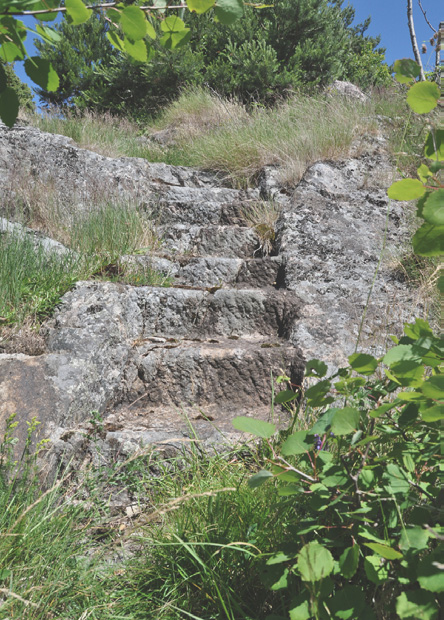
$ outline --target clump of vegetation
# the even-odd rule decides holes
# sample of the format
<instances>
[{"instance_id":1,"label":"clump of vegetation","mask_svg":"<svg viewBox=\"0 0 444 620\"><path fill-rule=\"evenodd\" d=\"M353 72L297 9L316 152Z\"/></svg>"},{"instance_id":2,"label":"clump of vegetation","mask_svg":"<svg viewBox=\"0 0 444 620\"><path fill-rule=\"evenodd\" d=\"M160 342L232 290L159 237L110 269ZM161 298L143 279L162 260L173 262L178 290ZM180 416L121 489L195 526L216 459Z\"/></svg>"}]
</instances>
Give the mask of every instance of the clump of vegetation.
<instances>
[{"instance_id":1,"label":"clump of vegetation","mask_svg":"<svg viewBox=\"0 0 444 620\"><path fill-rule=\"evenodd\" d=\"M222 97L208 88L200 87L190 87L183 90L177 100L167 105L156 120L154 127L171 131L173 140L177 141L181 144L188 145L197 137L202 138L206 135L211 134L226 126L231 125L235 127L249 122L249 115L245 106L238 99Z\"/></svg>"},{"instance_id":2,"label":"clump of vegetation","mask_svg":"<svg viewBox=\"0 0 444 620\"><path fill-rule=\"evenodd\" d=\"M262 201L258 202L254 202L244 208L242 212L243 217L246 223L255 230L259 238L260 246L256 251L264 256L270 255L274 249L276 223L278 219L281 209L278 203L273 201Z\"/></svg>"},{"instance_id":3,"label":"clump of vegetation","mask_svg":"<svg viewBox=\"0 0 444 620\"><path fill-rule=\"evenodd\" d=\"M156 143L152 142L141 136L140 126L128 120L115 116L110 113L86 112L81 113L75 110L69 110L62 115L55 109L51 109L41 114L27 115L26 119L33 125L46 132L63 135L72 139L82 148L87 148L109 157L139 157L154 161L163 161L164 152Z\"/></svg>"},{"instance_id":4,"label":"clump of vegetation","mask_svg":"<svg viewBox=\"0 0 444 620\"><path fill-rule=\"evenodd\" d=\"M43 240L25 229L7 230L0 234L0 319L3 324L22 323L26 318L38 322L47 317L65 292L79 280L85 280L95 277L136 285L167 285L169 280L151 269L145 269L141 266L120 263L120 257L137 251L149 253L159 248L160 242L154 230L152 221L130 204L107 203L101 205L69 222L69 218L61 221L53 211L44 211L48 219L40 221L41 227L50 232L52 237L63 242L67 248L65 252L45 246Z\"/></svg>"},{"instance_id":5,"label":"clump of vegetation","mask_svg":"<svg viewBox=\"0 0 444 620\"><path fill-rule=\"evenodd\" d=\"M34 317L37 321L45 318L59 301L61 296L75 284L85 272L77 256L72 253L61 254L56 251L49 251L40 243L36 243L26 234L14 232L2 232L0 236L0 319L3 324L21 322L27 317Z\"/></svg>"}]
</instances>

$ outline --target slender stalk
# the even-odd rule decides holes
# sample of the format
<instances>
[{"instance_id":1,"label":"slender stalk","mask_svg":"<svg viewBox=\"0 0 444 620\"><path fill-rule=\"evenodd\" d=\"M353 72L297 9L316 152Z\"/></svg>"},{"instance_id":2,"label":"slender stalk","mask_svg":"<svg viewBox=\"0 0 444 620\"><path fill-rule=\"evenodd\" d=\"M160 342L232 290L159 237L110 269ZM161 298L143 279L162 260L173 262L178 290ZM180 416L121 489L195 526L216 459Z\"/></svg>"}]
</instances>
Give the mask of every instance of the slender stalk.
<instances>
[{"instance_id":1,"label":"slender stalk","mask_svg":"<svg viewBox=\"0 0 444 620\"><path fill-rule=\"evenodd\" d=\"M414 25L413 14L412 0L407 0L407 10L408 24L412 47L416 62L417 62L420 68L420 77L421 81L425 81L425 76L421 58L418 46L417 41Z\"/></svg>"}]
</instances>

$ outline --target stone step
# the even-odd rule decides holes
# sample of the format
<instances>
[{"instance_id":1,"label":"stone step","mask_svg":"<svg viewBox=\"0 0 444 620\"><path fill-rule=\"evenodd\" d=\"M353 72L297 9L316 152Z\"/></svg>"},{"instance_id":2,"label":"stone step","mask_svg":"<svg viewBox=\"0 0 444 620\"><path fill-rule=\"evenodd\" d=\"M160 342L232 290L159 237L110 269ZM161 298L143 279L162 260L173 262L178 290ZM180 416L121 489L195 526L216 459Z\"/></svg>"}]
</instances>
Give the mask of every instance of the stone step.
<instances>
[{"instance_id":1,"label":"stone step","mask_svg":"<svg viewBox=\"0 0 444 620\"><path fill-rule=\"evenodd\" d=\"M178 187L168 187L168 194L159 194L156 207L152 209L152 213L159 225L180 224L205 226L210 225L232 225L245 224L243 212L251 203L256 202L260 199L259 190L252 190L242 191L231 189L216 187L210 189L204 188Z\"/></svg>"},{"instance_id":2,"label":"stone step","mask_svg":"<svg viewBox=\"0 0 444 620\"><path fill-rule=\"evenodd\" d=\"M133 372L133 381L127 396L130 402L137 401L137 407L149 411L151 406L200 406L215 405L219 407L249 407L252 412L256 406L271 404L271 376L287 375L296 386L301 384L304 366L300 350L279 339L252 338L235 341L225 338L200 339L182 339L167 339L163 342L147 340L141 342L137 348ZM131 384L131 377L128 373L128 383Z\"/></svg>"},{"instance_id":3,"label":"stone step","mask_svg":"<svg viewBox=\"0 0 444 620\"><path fill-rule=\"evenodd\" d=\"M228 258L219 256L199 257L178 256L174 261L162 257L146 255L148 256L126 256L122 258L121 263L125 264L142 266L144 270L154 271L162 274L166 281L171 281L173 287L178 284L183 285L204 287L227 286L246 288L257 288L278 287L281 279L280 274L282 263L281 257L268 257L244 260L239 258Z\"/></svg>"},{"instance_id":4,"label":"stone step","mask_svg":"<svg viewBox=\"0 0 444 620\"><path fill-rule=\"evenodd\" d=\"M220 289L213 292L203 289L141 287L135 290L138 297L138 305L141 310L143 326L143 337L152 336L181 337L187 335L191 337L261 335L287 338L298 315L299 309L299 300L295 293L289 293L284 290L277 290L264 291L256 289Z\"/></svg>"},{"instance_id":5,"label":"stone step","mask_svg":"<svg viewBox=\"0 0 444 620\"><path fill-rule=\"evenodd\" d=\"M256 251L261 245L257 234L252 228L227 225L190 226L183 224L175 225L158 227L158 232L163 241L162 250L167 253L183 255L188 254L194 256L223 256L227 258L247 258L254 257Z\"/></svg>"},{"instance_id":6,"label":"stone step","mask_svg":"<svg viewBox=\"0 0 444 620\"><path fill-rule=\"evenodd\" d=\"M46 341L49 352L65 352L72 356L82 347L92 357L95 347L103 347L104 342L133 342L145 337L234 337L260 335L266 337L277 337L288 338L299 315L300 304L296 294L285 290L221 289L211 292L203 288L134 287L107 282L80 282L73 290L67 293L54 317L45 327Z\"/></svg>"}]
</instances>

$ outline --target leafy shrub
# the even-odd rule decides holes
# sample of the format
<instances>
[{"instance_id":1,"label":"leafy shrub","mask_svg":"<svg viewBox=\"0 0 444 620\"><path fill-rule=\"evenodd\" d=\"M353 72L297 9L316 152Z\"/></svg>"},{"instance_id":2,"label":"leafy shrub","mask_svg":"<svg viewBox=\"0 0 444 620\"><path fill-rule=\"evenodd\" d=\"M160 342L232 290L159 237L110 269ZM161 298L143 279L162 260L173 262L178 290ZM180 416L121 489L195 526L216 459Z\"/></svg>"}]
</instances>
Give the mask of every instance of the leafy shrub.
<instances>
[{"instance_id":1,"label":"leafy shrub","mask_svg":"<svg viewBox=\"0 0 444 620\"><path fill-rule=\"evenodd\" d=\"M217 86L217 91L224 95L233 95L248 100L257 100L263 102L273 101L279 94L278 89L283 85L287 87L291 85L291 77L284 80L280 74L280 67L276 52L266 41L246 41L240 44L229 40L224 50L208 69L207 76L208 82Z\"/></svg>"},{"instance_id":2,"label":"leafy shrub","mask_svg":"<svg viewBox=\"0 0 444 620\"><path fill-rule=\"evenodd\" d=\"M268 469L261 470L249 479L252 489L270 480L276 481L278 494L286 506L293 503L294 511L288 522L288 534L274 553L263 559L262 580L273 592L281 591L283 603L278 612L294 620L333 618L414 618L436 618L440 604L444 604L444 579L438 558L442 556L442 491L439 485L440 422L444 417L444 339L435 336L426 322L418 319L405 327L405 334L380 361L368 354L355 354L349 357L350 366L326 378L327 368L323 362L313 360L307 364L307 377L316 377L320 380L305 391L307 408L319 413L315 423L288 435L283 443L276 446L271 439L277 431L275 425L243 417L234 420L235 427L267 440L270 452ZM275 405L289 405L299 394L286 390L275 395ZM298 424L299 404L294 411L294 425Z\"/></svg>"},{"instance_id":3,"label":"leafy shrub","mask_svg":"<svg viewBox=\"0 0 444 620\"><path fill-rule=\"evenodd\" d=\"M276 425L244 417L235 418L234 427L267 440L270 452L269 467L250 477L249 486L255 488L272 479L277 482L278 495L294 505L294 515L288 526L288 535L263 564L263 582L273 591L282 592L282 603L269 618L299 620L332 618L437 618L444 605L443 543L443 489L440 485L440 458L442 421L444 417L444 338L436 336L425 321L418 319L404 327L404 336L379 360L368 354L356 353L349 357L349 366L326 378L327 366L317 359L307 363L306 377L317 377L319 381L307 389L304 395L307 407L320 413L315 422L293 432L298 420L301 403L294 408L294 418L290 433L280 445L270 441L277 431ZM433 162L418 168L418 179L405 179L394 183L388 190L388 196L399 201L419 198L417 216L425 220L413 238L413 249L421 256L435 256L444 254L443 187L439 175L444 166L444 130L433 128L425 143L425 156ZM414 83L420 68L412 61L405 60L394 63L398 81L411 84L406 101L416 113L430 113L441 95L437 86L428 82ZM302 395L286 390L275 395L275 404L287 406ZM442 293L442 279L438 284Z\"/></svg>"}]
</instances>

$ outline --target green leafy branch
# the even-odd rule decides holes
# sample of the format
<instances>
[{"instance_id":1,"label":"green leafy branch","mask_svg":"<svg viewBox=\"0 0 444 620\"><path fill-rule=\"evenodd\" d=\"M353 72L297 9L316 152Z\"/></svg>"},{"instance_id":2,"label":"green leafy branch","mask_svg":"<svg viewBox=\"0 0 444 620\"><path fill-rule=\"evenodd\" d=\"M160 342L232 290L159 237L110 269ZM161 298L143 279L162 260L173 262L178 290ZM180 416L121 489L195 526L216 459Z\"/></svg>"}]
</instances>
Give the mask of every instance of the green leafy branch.
<instances>
[{"instance_id":1,"label":"green leafy branch","mask_svg":"<svg viewBox=\"0 0 444 620\"><path fill-rule=\"evenodd\" d=\"M80 0L65 0L63 7L60 0L15 0L8 2L0 0L0 59L7 64L23 60L26 73L32 81L46 91L53 92L59 88L59 77L49 61L36 56L28 56L25 44L28 31L50 43L60 39L60 34L45 23L55 20L60 12L71 25L80 25L89 20L94 11L102 11L110 27L107 36L111 44L121 52L127 54L135 63L147 63L154 57L154 51L151 42L156 39L165 49L175 49L188 43L191 37L191 32L179 15L165 14L176 10L182 15L185 9L198 15L214 10L214 19L224 25L230 25L242 16L244 8L243 0L188 0L184 3L169 6L162 0L153 0L153 4L138 6L129 0L124 2L110 2L93 5L87 4ZM19 108L19 99L14 89L6 85L6 77L4 69L0 67L0 118L7 126L12 127L16 120ZM26 26L18 17L34 16L36 23L35 30ZM266 5L251 5L260 8ZM157 18L153 19L155 13Z\"/></svg>"}]
</instances>

